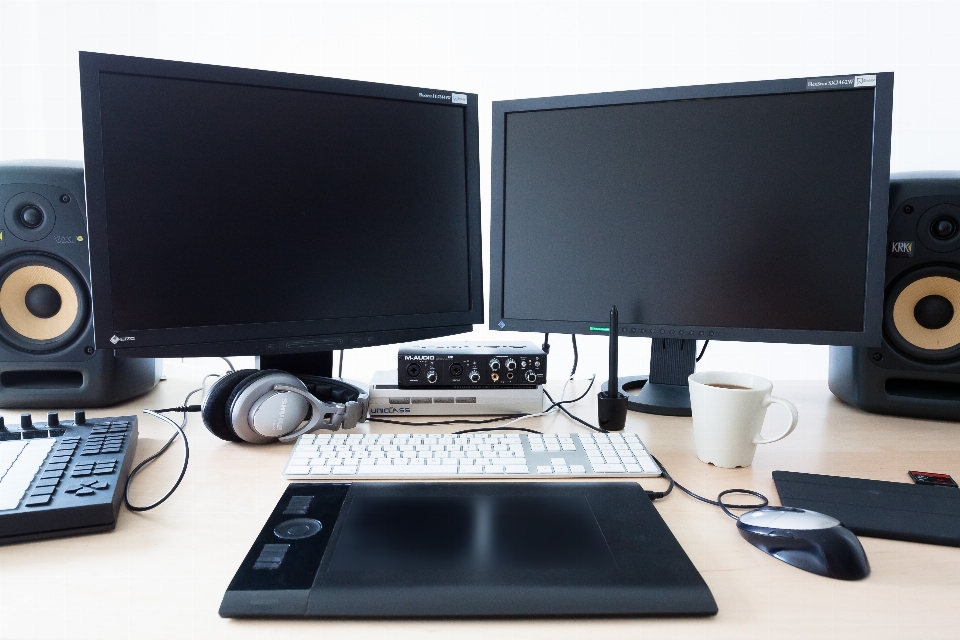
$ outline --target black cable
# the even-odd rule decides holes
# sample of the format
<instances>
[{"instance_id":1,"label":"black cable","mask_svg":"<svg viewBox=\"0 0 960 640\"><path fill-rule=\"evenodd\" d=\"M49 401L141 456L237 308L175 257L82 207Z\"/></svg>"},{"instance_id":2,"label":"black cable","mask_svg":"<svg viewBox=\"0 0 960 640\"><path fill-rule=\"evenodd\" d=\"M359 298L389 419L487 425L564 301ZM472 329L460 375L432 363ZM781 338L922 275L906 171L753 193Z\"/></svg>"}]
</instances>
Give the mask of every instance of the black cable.
<instances>
[{"instance_id":1,"label":"black cable","mask_svg":"<svg viewBox=\"0 0 960 640\"><path fill-rule=\"evenodd\" d=\"M705 341L699 354L696 358L696 362L699 362L703 356L710 341L709 339Z\"/></svg>"},{"instance_id":2,"label":"black cable","mask_svg":"<svg viewBox=\"0 0 960 640\"><path fill-rule=\"evenodd\" d=\"M435 426L459 424L487 424L495 422L500 422L505 420L521 418L531 414L513 414L478 420L460 419L440 421L422 422L412 422L393 420L381 418L369 417L367 421L404 426Z\"/></svg>"},{"instance_id":3,"label":"black cable","mask_svg":"<svg viewBox=\"0 0 960 640\"><path fill-rule=\"evenodd\" d=\"M473 429L469 429L453 432L453 435L460 435L479 432L500 431L521 431L538 435L543 433L535 430L519 427L503 426L505 427L492 427Z\"/></svg>"},{"instance_id":4,"label":"black cable","mask_svg":"<svg viewBox=\"0 0 960 640\"><path fill-rule=\"evenodd\" d=\"M342 378L343 361L344 351L341 349L339 352L339 361L338 374L338 378Z\"/></svg>"},{"instance_id":5,"label":"black cable","mask_svg":"<svg viewBox=\"0 0 960 640\"><path fill-rule=\"evenodd\" d=\"M188 405L190 398L195 394L204 390L203 386L208 378L215 377L220 377L219 374L209 374L204 377L200 388L195 389L188 393L181 407L177 407L155 410L143 410L146 414L151 415L172 425L177 431L160 449L140 462L137 466L132 469L127 478L124 489L124 503L130 511L139 512L150 510L160 505L175 492L182 480L187 469L189 458L189 446L184 430L187 420L187 412L199 412L202 405ZM177 480L169 491L157 501L149 505L143 506L133 505L129 500L130 485L135 475L145 466L155 460L171 446L178 436L182 437L184 442L184 462ZM179 425L169 418L161 414L168 412L183 412L183 419ZM229 360L222 358L231 366L231 370L235 370Z\"/></svg>"},{"instance_id":6,"label":"black cable","mask_svg":"<svg viewBox=\"0 0 960 640\"><path fill-rule=\"evenodd\" d=\"M124 491L124 502L128 509L135 512L141 512L153 509L163 503L177 489L185 474L189 459L189 448L187 439L182 427L168 418L150 410L144 410L143 412L166 421L177 429L177 433L172 437L156 452L139 463L129 474ZM154 503L144 506L135 506L129 502L129 487L134 476L143 467L157 458L170 447L179 434L184 440L184 462L180 473L175 483L166 494Z\"/></svg>"},{"instance_id":7,"label":"black cable","mask_svg":"<svg viewBox=\"0 0 960 640\"><path fill-rule=\"evenodd\" d=\"M549 354L550 347L549 342L549 333L545 333L544 336L544 341L541 347L544 352L544 353Z\"/></svg>"},{"instance_id":8,"label":"black cable","mask_svg":"<svg viewBox=\"0 0 960 640\"><path fill-rule=\"evenodd\" d=\"M610 433L607 430L590 424L569 412L563 405L572 402L574 402L585 397L592 387L595 380L595 375L591 377L590 385L587 390L577 400L571 401L562 401L558 402L553 400L549 393L545 389L543 392L552 403L550 408L557 407L570 418L591 430L602 433Z\"/></svg>"},{"instance_id":9,"label":"black cable","mask_svg":"<svg viewBox=\"0 0 960 640\"><path fill-rule=\"evenodd\" d=\"M755 491L743 489L729 489L721 492L718 496L716 501L705 498L694 493L674 480L661 462L650 453L650 456L660 468L662 473L670 482L668 488L662 492L655 492L647 491L647 495L653 500L662 498L667 496L675 486L688 495L702 502L719 507L731 518L738 520L738 516L731 513L728 509L755 509L768 505L769 501L765 496ZM723 496L732 494L750 495L759 498L763 502L754 504L729 504L722 501Z\"/></svg>"},{"instance_id":10,"label":"black cable","mask_svg":"<svg viewBox=\"0 0 960 640\"><path fill-rule=\"evenodd\" d=\"M161 409L157 409L151 410L155 413L178 412L197 412L201 411L201 405L191 405L187 406L183 406Z\"/></svg>"},{"instance_id":11,"label":"black cable","mask_svg":"<svg viewBox=\"0 0 960 640\"><path fill-rule=\"evenodd\" d=\"M577 369L578 363L578 349L576 339L576 334L571 334L572 344L574 356L573 366L570 374L570 378L572 379Z\"/></svg>"}]
</instances>

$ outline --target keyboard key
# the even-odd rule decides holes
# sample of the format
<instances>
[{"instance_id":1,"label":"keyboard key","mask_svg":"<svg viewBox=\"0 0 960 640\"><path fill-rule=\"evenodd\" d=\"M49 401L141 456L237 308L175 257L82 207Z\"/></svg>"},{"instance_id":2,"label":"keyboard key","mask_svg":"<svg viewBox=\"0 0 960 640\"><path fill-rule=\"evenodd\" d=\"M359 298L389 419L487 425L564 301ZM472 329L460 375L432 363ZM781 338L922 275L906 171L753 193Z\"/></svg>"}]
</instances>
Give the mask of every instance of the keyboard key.
<instances>
[{"instance_id":1,"label":"keyboard key","mask_svg":"<svg viewBox=\"0 0 960 640\"><path fill-rule=\"evenodd\" d=\"M332 475L356 475L358 467L354 466L339 466L337 467L332 467L331 469Z\"/></svg>"},{"instance_id":2,"label":"keyboard key","mask_svg":"<svg viewBox=\"0 0 960 640\"><path fill-rule=\"evenodd\" d=\"M621 464L602 464L598 465L594 465L594 471L598 473L604 473L625 472L625 467Z\"/></svg>"},{"instance_id":3,"label":"keyboard key","mask_svg":"<svg viewBox=\"0 0 960 640\"><path fill-rule=\"evenodd\" d=\"M286 470L287 475L307 475L310 471L310 467L305 465L289 465Z\"/></svg>"}]
</instances>

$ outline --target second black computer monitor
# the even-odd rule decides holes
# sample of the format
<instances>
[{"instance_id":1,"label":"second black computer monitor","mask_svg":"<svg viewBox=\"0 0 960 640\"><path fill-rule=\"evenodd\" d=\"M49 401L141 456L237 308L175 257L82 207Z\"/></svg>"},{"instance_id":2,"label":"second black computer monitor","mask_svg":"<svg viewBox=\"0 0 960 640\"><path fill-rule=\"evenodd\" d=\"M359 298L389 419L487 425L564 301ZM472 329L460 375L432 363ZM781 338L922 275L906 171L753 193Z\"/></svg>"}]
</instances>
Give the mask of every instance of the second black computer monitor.
<instances>
[{"instance_id":1,"label":"second black computer monitor","mask_svg":"<svg viewBox=\"0 0 960 640\"><path fill-rule=\"evenodd\" d=\"M690 415L685 377L694 370L695 341L704 339L870 346L879 342L888 193L893 74L823 77L493 102L490 325L493 329L606 335L610 305L620 309L620 336L654 337L650 374L632 408L669 415Z\"/></svg>"}]
</instances>

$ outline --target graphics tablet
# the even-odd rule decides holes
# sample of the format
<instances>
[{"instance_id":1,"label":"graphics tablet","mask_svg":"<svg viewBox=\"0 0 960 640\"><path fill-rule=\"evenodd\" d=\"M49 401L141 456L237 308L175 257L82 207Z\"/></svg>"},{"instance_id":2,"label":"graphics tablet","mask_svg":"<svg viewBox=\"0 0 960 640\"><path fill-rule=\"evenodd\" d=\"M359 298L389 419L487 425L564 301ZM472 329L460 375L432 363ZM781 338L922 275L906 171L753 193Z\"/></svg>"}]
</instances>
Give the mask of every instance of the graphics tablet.
<instances>
[{"instance_id":1,"label":"graphics tablet","mask_svg":"<svg viewBox=\"0 0 960 640\"><path fill-rule=\"evenodd\" d=\"M290 484L229 585L219 610L222 617L445 617L629 615L714 615L718 608L708 588L639 485L632 483L416 483Z\"/></svg>"}]
</instances>

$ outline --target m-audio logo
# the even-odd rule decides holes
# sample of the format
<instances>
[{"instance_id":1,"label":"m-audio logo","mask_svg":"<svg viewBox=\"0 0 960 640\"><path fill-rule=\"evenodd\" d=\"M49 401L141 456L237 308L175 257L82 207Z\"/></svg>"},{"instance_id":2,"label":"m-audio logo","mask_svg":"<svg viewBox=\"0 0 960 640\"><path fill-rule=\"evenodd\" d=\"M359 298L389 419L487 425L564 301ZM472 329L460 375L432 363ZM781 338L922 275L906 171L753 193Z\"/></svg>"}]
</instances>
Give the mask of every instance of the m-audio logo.
<instances>
[{"instance_id":1,"label":"m-audio logo","mask_svg":"<svg viewBox=\"0 0 960 640\"><path fill-rule=\"evenodd\" d=\"M124 341L134 341L135 337L131 336L123 337L118 337L117 335L113 335L110 339L110 342L115 345L119 342Z\"/></svg>"},{"instance_id":2,"label":"m-audio logo","mask_svg":"<svg viewBox=\"0 0 960 640\"><path fill-rule=\"evenodd\" d=\"M411 412L411 407L376 407L370 409L370 414L406 414Z\"/></svg>"}]
</instances>

